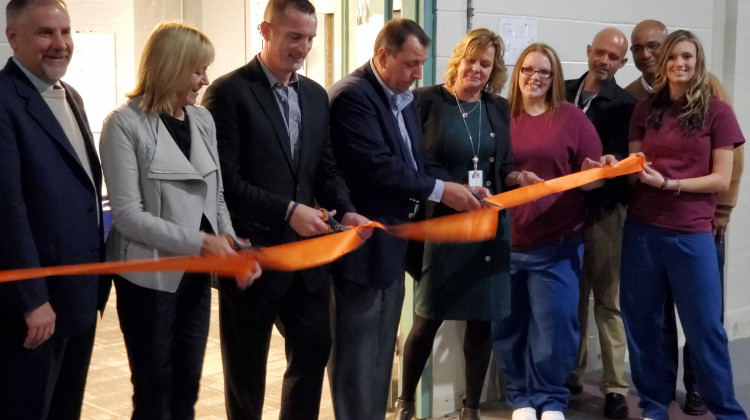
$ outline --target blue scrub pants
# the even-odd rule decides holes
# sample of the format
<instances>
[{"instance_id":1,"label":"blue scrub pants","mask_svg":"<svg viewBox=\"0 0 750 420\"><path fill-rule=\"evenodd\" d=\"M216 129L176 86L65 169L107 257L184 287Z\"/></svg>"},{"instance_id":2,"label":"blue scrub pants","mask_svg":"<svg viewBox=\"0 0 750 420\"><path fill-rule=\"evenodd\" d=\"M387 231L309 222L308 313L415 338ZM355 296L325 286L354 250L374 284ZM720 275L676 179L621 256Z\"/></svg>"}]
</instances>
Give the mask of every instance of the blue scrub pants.
<instances>
[{"instance_id":1,"label":"blue scrub pants","mask_svg":"<svg viewBox=\"0 0 750 420\"><path fill-rule=\"evenodd\" d=\"M665 302L667 293L671 291L690 348L698 387L709 410L719 419L747 419L735 397L726 334L721 321L721 292L714 240L711 233L696 233L667 230L642 224L630 219L626 223L624 232L621 271L621 307L627 334L633 382L639 393L644 417L667 420L672 390L669 377L669 357L662 346Z\"/></svg>"},{"instance_id":2,"label":"blue scrub pants","mask_svg":"<svg viewBox=\"0 0 750 420\"><path fill-rule=\"evenodd\" d=\"M558 244L542 246L530 251L511 253L511 306L509 315L493 323L493 348L501 369L508 381L506 396L513 408L534 407L538 412L563 410L568 406L569 393L564 384L575 362L579 343L578 318L579 281L581 274L583 245L581 238L570 238Z\"/></svg>"}]
</instances>

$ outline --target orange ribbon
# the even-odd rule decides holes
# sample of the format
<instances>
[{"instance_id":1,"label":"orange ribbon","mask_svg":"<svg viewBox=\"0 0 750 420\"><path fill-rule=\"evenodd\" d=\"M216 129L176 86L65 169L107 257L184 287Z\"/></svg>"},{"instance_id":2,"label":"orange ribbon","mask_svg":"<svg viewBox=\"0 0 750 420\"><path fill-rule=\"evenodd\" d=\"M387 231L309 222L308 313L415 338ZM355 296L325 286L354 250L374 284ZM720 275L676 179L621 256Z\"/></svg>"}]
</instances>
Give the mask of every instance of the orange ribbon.
<instances>
[{"instance_id":1,"label":"orange ribbon","mask_svg":"<svg viewBox=\"0 0 750 420\"><path fill-rule=\"evenodd\" d=\"M476 211L461 213L403 225L385 226L378 222L373 222L341 232L276 246L241 252L231 255L176 257L148 260L121 261L0 271L0 282L4 282L59 275L108 274L130 272L177 271L216 273L242 281L251 275L256 261L264 270L295 271L327 264L358 248L364 242L357 232L366 228L379 228L401 238L416 240L428 240L436 242L469 242L493 239L497 231L497 211L530 202L547 195L575 188L602 179L624 175L641 171L646 158L633 155L612 166L591 169L513 190L486 198L487 202L497 205L486 207Z\"/></svg>"}]
</instances>

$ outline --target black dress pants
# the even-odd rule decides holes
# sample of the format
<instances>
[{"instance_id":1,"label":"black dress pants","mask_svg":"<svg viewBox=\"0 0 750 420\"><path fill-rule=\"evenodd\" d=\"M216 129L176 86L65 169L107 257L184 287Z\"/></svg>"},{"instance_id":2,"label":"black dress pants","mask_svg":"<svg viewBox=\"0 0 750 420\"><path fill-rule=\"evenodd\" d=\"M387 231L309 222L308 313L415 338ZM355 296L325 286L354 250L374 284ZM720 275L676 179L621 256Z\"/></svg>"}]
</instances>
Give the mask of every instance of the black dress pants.
<instances>
[{"instance_id":1,"label":"black dress pants","mask_svg":"<svg viewBox=\"0 0 750 420\"><path fill-rule=\"evenodd\" d=\"M194 407L198 398L199 386L209 327L210 311L210 275L204 274L186 273L175 293L153 290L136 285L122 278L115 278L118 314L128 355L134 392L132 420L172 420L195 419Z\"/></svg>"},{"instance_id":2,"label":"black dress pants","mask_svg":"<svg viewBox=\"0 0 750 420\"><path fill-rule=\"evenodd\" d=\"M239 291L233 281L222 281L220 287L220 324L222 357L225 380L225 396L228 420L261 420L264 402L267 360L273 324L278 320L284 334L287 364L282 386L280 420L305 420L318 418L324 373L330 352L331 342L329 307L329 286L325 285L314 290L307 290L304 280L298 271L287 290L277 290L274 284L279 278L271 272L267 272L247 290Z\"/></svg>"},{"instance_id":3,"label":"black dress pants","mask_svg":"<svg viewBox=\"0 0 750 420\"><path fill-rule=\"evenodd\" d=\"M0 419L46 420L57 419L76 419L80 418L85 386L94 341L95 325L87 333L79 336L64 337L54 333L47 342L32 350L23 348L22 344L25 337L26 328L15 328L12 332L3 326L0 330Z\"/></svg>"}]
</instances>

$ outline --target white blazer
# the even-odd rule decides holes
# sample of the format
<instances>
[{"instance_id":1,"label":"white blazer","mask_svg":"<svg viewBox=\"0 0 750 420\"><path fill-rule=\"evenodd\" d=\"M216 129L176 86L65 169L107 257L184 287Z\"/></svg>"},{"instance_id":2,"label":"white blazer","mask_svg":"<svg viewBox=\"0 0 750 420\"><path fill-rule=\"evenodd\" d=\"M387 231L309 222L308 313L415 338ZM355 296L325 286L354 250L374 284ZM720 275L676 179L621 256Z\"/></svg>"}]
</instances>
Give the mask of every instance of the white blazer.
<instances>
[{"instance_id":1,"label":"white blazer","mask_svg":"<svg viewBox=\"0 0 750 420\"><path fill-rule=\"evenodd\" d=\"M200 254L204 234L198 230L204 213L216 234L235 235L224 199L216 142L215 124L209 112L201 106L186 106L191 136L190 161L186 158L157 114L144 112L139 106L140 98L133 98L113 111L105 119L100 139L100 154L113 216L113 225L107 241L107 261L120 261ZM140 286L161 291L176 292L184 272L141 272L137 273L121 273L122 277Z\"/></svg>"}]
</instances>

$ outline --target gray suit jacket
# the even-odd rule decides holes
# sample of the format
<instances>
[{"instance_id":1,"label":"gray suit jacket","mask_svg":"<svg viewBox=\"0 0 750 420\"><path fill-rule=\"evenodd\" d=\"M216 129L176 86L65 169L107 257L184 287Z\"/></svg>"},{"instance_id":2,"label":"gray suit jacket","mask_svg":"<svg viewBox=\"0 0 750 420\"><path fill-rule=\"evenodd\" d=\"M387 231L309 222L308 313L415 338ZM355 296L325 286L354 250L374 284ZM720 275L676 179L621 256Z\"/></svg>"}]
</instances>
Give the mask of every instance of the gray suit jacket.
<instances>
[{"instance_id":1,"label":"gray suit jacket","mask_svg":"<svg viewBox=\"0 0 750 420\"><path fill-rule=\"evenodd\" d=\"M216 132L213 119L205 108L197 106L186 107L190 127L191 139L190 161L186 159L157 114L144 112L139 105L139 98L134 98L112 112L104 122L100 143L102 164L112 208L113 227L107 242L107 260L120 261L186 255L199 255L204 234L198 230L204 213L216 233L235 236L224 200L216 142ZM140 286L157 290L175 292L184 272L157 272L153 273L125 273L121 276Z\"/></svg>"}]
</instances>

